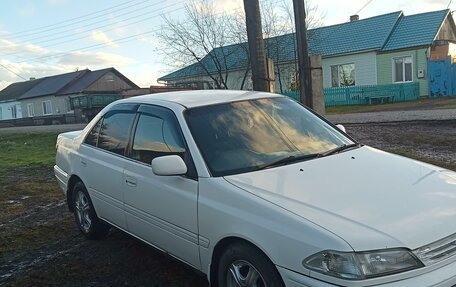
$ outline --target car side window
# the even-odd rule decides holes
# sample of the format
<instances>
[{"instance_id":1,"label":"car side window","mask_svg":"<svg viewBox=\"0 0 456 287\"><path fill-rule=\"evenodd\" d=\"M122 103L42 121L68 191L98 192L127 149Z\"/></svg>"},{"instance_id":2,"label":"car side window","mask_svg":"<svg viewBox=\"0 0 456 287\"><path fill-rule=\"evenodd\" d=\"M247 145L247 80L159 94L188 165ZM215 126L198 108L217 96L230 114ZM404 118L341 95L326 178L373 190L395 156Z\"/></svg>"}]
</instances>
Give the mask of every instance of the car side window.
<instances>
[{"instance_id":1,"label":"car side window","mask_svg":"<svg viewBox=\"0 0 456 287\"><path fill-rule=\"evenodd\" d=\"M150 165L154 158L166 155L180 155L183 159L185 151L186 151L184 141L176 122L171 117L163 118L145 114L141 114L138 121L133 142L132 153L132 158Z\"/></svg>"},{"instance_id":2,"label":"car side window","mask_svg":"<svg viewBox=\"0 0 456 287\"><path fill-rule=\"evenodd\" d=\"M86 138L84 142L85 143L92 146L97 146L98 139L99 135L100 127L101 127L102 119L100 119L95 125L89 133Z\"/></svg>"},{"instance_id":3,"label":"car side window","mask_svg":"<svg viewBox=\"0 0 456 287\"><path fill-rule=\"evenodd\" d=\"M134 118L135 114L130 112L120 112L110 113L108 112L104 117L102 122L100 131L98 139L98 147L105 150L121 155L125 155L125 149L128 143L131 126Z\"/></svg>"}]
</instances>

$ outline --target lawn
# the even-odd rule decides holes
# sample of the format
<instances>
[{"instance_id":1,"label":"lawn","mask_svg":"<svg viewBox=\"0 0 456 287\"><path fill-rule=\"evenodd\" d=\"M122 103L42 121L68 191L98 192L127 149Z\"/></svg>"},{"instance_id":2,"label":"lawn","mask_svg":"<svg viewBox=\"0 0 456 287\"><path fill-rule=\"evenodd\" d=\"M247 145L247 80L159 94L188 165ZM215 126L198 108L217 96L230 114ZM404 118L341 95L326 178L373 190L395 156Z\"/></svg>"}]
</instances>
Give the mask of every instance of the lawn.
<instances>
[{"instance_id":1,"label":"lawn","mask_svg":"<svg viewBox=\"0 0 456 287\"><path fill-rule=\"evenodd\" d=\"M52 166L55 161L55 146L57 135L57 133L0 133L0 176L6 172L19 167L46 166Z\"/></svg>"}]
</instances>

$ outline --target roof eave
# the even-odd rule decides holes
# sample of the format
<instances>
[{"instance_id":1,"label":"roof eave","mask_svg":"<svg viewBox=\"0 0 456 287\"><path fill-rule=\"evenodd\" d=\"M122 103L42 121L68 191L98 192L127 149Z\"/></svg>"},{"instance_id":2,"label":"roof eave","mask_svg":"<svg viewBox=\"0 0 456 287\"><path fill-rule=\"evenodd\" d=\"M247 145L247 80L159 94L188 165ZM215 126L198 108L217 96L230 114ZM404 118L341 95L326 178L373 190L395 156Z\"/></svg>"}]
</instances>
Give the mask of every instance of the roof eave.
<instances>
[{"instance_id":1,"label":"roof eave","mask_svg":"<svg viewBox=\"0 0 456 287\"><path fill-rule=\"evenodd\" d=\"M397 52L409 50L414 50L428 48L433 44L426 44L424 45L419 45L406 47L398 48L399 49L383 50L379 51L378 54L384 54Z\"/></svg>"}]
</instances>

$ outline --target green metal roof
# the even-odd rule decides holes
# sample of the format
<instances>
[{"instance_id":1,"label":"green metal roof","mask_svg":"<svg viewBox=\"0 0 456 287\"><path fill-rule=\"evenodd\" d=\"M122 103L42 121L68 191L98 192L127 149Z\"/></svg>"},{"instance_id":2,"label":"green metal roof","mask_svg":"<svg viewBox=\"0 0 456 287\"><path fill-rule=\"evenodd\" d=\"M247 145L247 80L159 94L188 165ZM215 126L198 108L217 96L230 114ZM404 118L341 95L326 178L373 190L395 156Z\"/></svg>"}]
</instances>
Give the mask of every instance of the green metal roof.
<instances>
[{"instance_id":1,"label":"green metal roof","mask_svg":"<svg viewBox=\"0 0 456 287\"><path fill-rule=\"evenodd\" d=\"M340 24L308 30L309 54L317 54L327 57L370 51L386 51L421 45L431 45L442 23L448 14L448 10L431 12L408 16L404 16L401 11L381 15L373 17ZM218 71L217 64L223 71L247 68L248 60L248 50L247 43L242 43L217 48L213 50L200 61L161 77L158 81L167 81L204 75ZM264 40L267 57L272 58L276 64L280 62L295 61L297 57L295 35L293 33L266 39Z\"/></svg>"},{"instance_id":2,"label":"green metal roof","mask_svg":"<svg viewBox=\"0 0 456 287\"><path fill-rule=\"evenodd\" d=\"M441 26L449 13L448 9L439 11L424 13L408 16L404 16L399 19L396 27L383 48L382 51L396 50L410 47L425 46L430 46L433 42L440 29Z\"/></svg>"}]
</instances>

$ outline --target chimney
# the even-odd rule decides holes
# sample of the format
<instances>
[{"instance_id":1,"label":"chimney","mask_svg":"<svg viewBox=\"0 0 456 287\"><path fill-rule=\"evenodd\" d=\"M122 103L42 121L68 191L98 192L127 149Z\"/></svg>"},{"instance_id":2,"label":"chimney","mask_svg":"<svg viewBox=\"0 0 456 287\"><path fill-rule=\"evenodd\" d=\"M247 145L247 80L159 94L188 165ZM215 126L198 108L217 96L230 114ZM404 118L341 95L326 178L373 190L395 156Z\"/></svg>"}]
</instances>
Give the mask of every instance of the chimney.
<instances>
[{"instance_id":1,"label":"chimney","mask_svg":"<svg viewBox=\"0 0 456 287\"><path fill-rule=\"evenodd\" d=\"M351 22L359 20L359 15L354 15L350 16L350 22Z\"/></svg>"}]
</instances>

